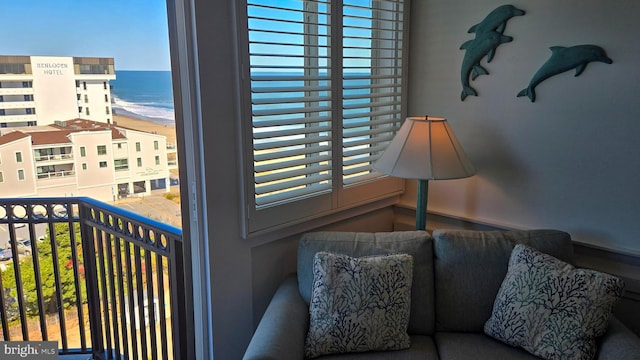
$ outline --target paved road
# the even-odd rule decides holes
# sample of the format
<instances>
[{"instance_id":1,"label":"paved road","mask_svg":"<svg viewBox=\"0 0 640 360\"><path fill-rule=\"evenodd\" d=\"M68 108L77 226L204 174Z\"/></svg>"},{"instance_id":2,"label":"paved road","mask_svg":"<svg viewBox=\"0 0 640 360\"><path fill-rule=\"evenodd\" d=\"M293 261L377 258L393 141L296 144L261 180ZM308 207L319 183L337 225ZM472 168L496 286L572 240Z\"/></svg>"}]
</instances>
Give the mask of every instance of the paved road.
<instances>
[{"instance_id":1,"label":"paved road","mask_svg":"<svg viewBox=\"0 0 640 360\"><path fill-rule=\"evenodd\" d=\"M115 202L115 206L128 210L149 218L181 228L182 224L180 205L173 201L165 198L166 193L162 191L154 192L151 195L140 198L123 199ZM178 193L177 185L176 187L172 187L172 193Z\"/></svg>"}]
</instances>

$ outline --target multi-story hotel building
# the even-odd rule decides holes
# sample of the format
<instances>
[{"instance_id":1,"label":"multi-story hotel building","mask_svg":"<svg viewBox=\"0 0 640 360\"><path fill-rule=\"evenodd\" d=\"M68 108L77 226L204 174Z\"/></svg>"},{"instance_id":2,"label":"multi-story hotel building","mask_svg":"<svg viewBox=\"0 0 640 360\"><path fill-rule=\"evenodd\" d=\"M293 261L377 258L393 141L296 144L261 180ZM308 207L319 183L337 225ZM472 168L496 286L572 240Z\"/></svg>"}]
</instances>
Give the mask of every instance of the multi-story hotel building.
<instances>
[{"instance_id":1,"label":"multi-story hotel building","mask_svg":"<svg viewBox=\"0 0 640 360\"><path fill-rule=\"evenodd\" d=\"M54 124L56 121L81 118L107 123L111 122L112 117L111 98L109 81L115 80L114 58L80 57L23 56L0 56L0 128L46 125Z\"/></svg>"},{"instance_id":2,"label":"multi-story hotel building","mask_svg":"<svg viewBox=\"0 0 640 360\"><path fill-rule=\"evenodd\" d=\"M87 196L105 201L109 201L124 197L145 195L154 189L162 189L168 191L170 184L170 174L167 159L167 147L165 136L130 129L115 125L80 119L59 122L52 125L4 129L0 129L0 197L61 196Z\"/></svg>"}]
</instances>

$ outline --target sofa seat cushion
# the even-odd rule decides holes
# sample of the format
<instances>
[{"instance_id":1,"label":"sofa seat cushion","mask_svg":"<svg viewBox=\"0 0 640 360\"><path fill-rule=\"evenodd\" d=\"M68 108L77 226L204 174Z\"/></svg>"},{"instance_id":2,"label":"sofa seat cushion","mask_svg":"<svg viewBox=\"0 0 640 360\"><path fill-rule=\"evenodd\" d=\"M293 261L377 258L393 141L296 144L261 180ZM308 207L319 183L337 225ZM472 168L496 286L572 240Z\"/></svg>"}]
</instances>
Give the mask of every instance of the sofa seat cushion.
<instances>
[{"instance_id":1,"label":"sofa seat cushion","mask_svg":"<svg viewBox=\"0 0 640 360\"><path fill-rule=\"evenodd\" d=\"M299 290L302 297L309 306L313 284L313 263L315 254L321 251L330 252L356 257L402 253L413 256L413 276L411 292L411 309L408 330L409 334L426 335L432 335L434 331L435 315L434 311L433 246L432 237L425 231L406 231L404 232L373 233L339 232L314 232L303 235L298 246L298 264L297 269Z\"/></svg>"},{"instance_id":2,"label":"sofa seat cushion","mask_svg":"<svg viewBox=\"0 0 640 360\"><path fill-rule=\"evenodd\" d=\"M438 351L441 360L493 360L502 359L525 360L533 360L538 358L519 348L512 347L479 333L464 333L438 332L435 336L435 341Z\"/></svg>"},{"instance_id":3,"label":"sofa seat cushion","mask_svg":"<svg viewBox=\"0 0 640 360\"><path fill-rule=\"evenodd\" d=\"M569 233L553 230L510 231L480 231L436 230L433 234L434 239L436 310L436 331L469 332L483 333L484 324L491 314L495 298L506 274L509 260L512 250L516 244L522 243L569 263L573 263L573 250Z\"/></svg>"},{"instance_id":4,"label":"sofa seat cushion","mask_svg":"<svg viewBox=\"0 0 640 360\"><path fill-rule=\"evenodd\" d=\"M604 273L586 269L577 269L573 266L525 245L519 244L513 249L507 274L496 298L492 315L485 325L485 333L510 345L522 347L533 354L549 360L560 358L591 359L596 355L596 338L602 336L606 331L613 306L622 295L624 284L621 279Z\"/></svg>"},{"instance_id":5,"label":"sofa seat cushion","mask_svg":"<svg viewBox=\"0 0 640 360\"><path fill-rule=\"evenodd\" d=\"M409 349L394 351L354 353L330 355L319 357L313 360L384 360L388 359L401 360L435 360L439 359L437 350L434 342L432 336L416 335L410 336L411 346Z\"/></svg>"}]
</instances>

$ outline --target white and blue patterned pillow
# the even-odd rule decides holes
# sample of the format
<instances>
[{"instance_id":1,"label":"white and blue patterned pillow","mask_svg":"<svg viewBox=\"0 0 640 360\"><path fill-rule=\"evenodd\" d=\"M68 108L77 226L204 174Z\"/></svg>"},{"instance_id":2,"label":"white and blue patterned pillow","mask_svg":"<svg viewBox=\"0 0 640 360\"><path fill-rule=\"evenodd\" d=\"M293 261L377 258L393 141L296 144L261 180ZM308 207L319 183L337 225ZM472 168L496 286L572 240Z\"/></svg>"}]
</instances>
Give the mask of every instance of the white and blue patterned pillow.
<instances>
[{"instance_id":1,"label":"white and blue patterned pillow","mask_svg":"<svg viewBox=\"0 0 640 360\"><path fill-rule=\"evenodd\" d=\"M344 255L322 252L315 254L313 269L314 279L310 307L310 326L305 345L305 357L312 358L327 354L381 350L396 350L409 348L410 340L407 331L409 321L412 277L413 271L413 256L405 254L400 254L355 258Z\"/></svg>"},{"instance_id":2,"label":"white and blue patterned pillow","mask_svg":"<svg viewBox=\"0 0 640 360\"><path fill-rule=\"evenodd\" d=\"M603 335L606 331L613 306L622 295L625 283L619 278L592 270L578 269L549 255L540 252L530 247L520 244L515 246L510 259L507 274L496 297L491 318L485 323L484 333L513 346L518 346L537 356L547 359L593 359L596 353L596 338Z\"/></svg>"}]
</instances>

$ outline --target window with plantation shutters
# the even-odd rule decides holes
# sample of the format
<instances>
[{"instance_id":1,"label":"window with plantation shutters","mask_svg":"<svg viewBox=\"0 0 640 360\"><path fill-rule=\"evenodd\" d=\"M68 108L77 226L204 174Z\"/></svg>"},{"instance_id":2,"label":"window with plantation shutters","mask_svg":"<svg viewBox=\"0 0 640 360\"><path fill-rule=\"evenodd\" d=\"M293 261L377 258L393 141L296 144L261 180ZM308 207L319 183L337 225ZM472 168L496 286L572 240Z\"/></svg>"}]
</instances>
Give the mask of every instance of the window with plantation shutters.
<instances>
[{"instance_id":1,"label":"window with plantation shutters","mask_svg":"<svg viewBox=\"0 0 640 360\"><path fill-rule=\"evenodd\" d=\"M373 172L371 165L380 155L392 138L405 114L403 103L403 40L405 36L403 18L406 10L402 1L324 0L246 0L246 53L240 53L243 62L245 158L247 171L245 177L247 234L276 228L398 194L402 189L401 182Z\"/></svg>"}]
</instances>

